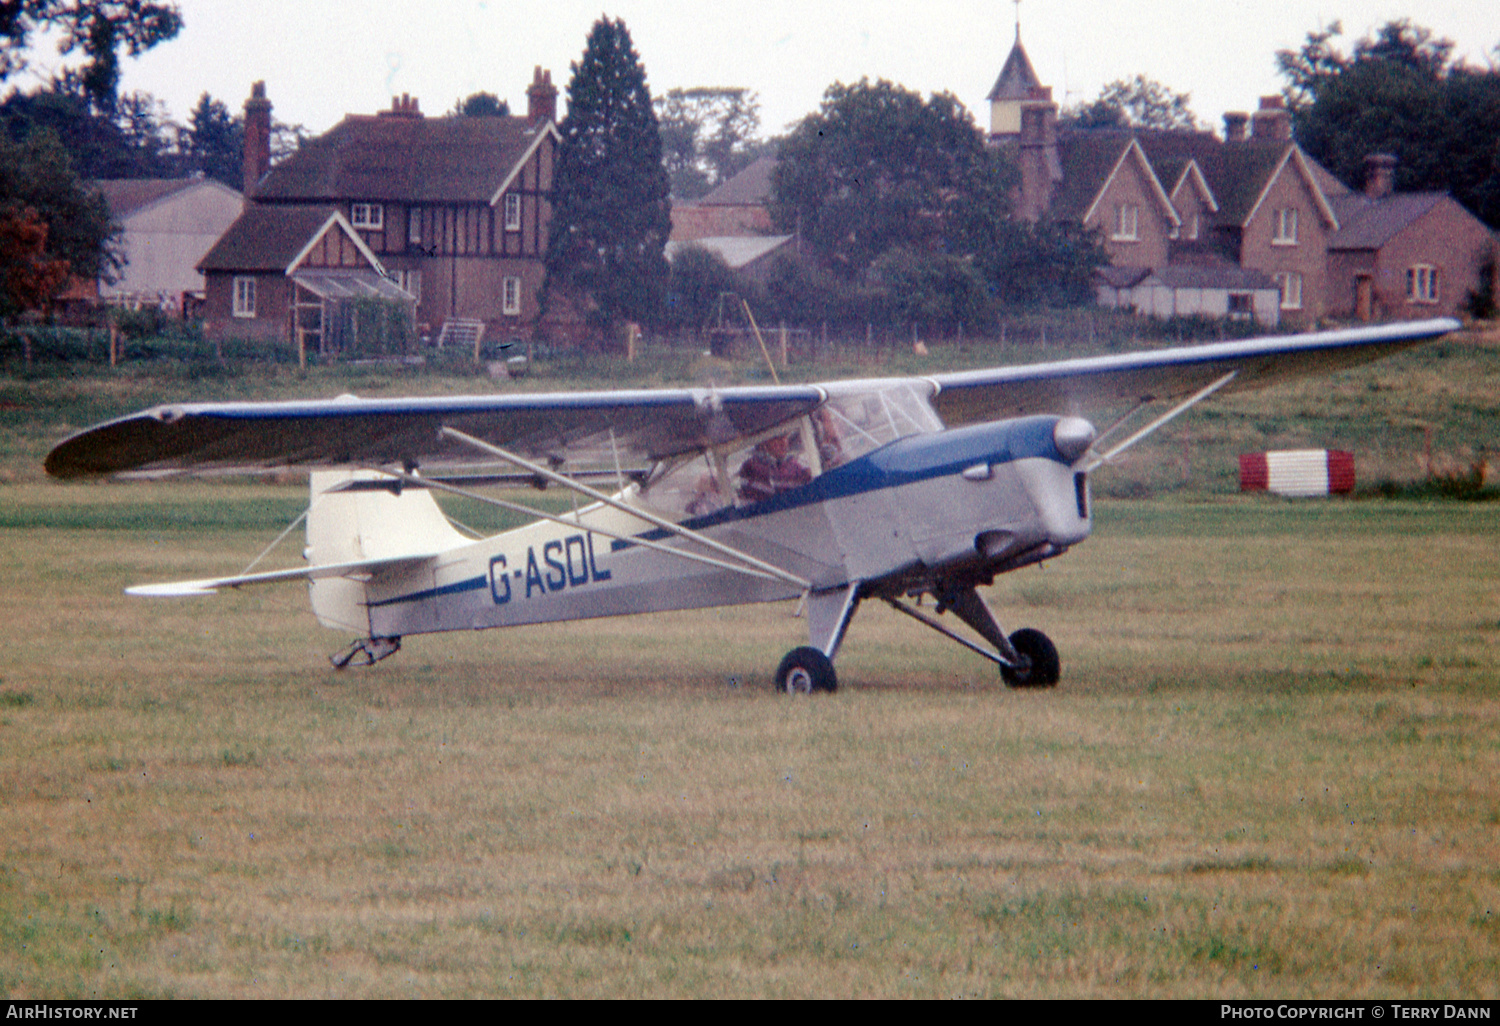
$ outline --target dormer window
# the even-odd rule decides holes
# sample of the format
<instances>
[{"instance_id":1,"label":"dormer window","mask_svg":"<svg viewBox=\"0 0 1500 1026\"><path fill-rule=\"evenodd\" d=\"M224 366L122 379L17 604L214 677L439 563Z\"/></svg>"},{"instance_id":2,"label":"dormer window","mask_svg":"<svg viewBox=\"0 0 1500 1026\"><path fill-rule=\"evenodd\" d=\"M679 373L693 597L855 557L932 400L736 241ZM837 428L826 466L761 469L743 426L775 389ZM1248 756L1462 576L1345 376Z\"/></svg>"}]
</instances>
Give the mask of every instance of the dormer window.
<instances>
[{"instance_id":1,"label":"dormer window","mask_svg":"<svg viewBox=\"0 0 1500 1026\"><path fill-rule=\"evenodd\" d=\"M1116 207L1114 231L1110 238L1114 241L1137 241L1139 237L1139 206L1134 204L1122 204Z\"/></svg>"},{"instance_id":2,"label":"dormer window","mask_svg":"<svg viewBox=\"0 0 1500 1026\"><path fill-rule=\"evenodd\" d=\"M1295 207L1276 210L1274 232L1272 245L1291 246L1296 245L1298 241L1298 211Z\"/></svg>"},{"instance_id":3,"label":"dormer window","mask_svg":"<svg viewBox=\"0 0 1500 1026\"><path fill-rule=\"evenodd\" d=\"M378 204L356 203L352 205L351 221L354 228L365 230L382 230L384 219L384 207Z\"/></svg>"},{"instance_id":4,"label":"dormer window","mask_svg":"<svg viewBox=\"0 0 1500 1026\"><path fill-rule=\"evenodd\" d=\"M507 193L504 197L504 230L509 231L519 231L522 226L522 210L521 195L514 193Z\"/></svg>"}]
</instances>

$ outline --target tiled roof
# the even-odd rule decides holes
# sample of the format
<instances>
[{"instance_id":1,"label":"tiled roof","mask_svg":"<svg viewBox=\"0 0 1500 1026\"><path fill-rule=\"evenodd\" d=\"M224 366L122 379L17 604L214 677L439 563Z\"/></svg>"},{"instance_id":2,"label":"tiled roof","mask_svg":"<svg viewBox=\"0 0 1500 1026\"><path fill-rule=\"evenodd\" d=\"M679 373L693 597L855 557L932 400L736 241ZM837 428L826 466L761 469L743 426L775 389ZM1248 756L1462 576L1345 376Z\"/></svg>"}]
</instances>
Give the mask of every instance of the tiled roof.
<instances>
[{"instance_id":1,"label":"tiled roof","mask_svg":"<svg viewBox=\"0 0 1500 1026\"><path fill-rule=\"evenodd\" d=\"M283 205L273 206L251 205L225 232L199 263L199 271L284 271L335 212L332 207Z\"/></svg>"},{"instance_id":2,"label":"tiled roof","mask_svg":"<svg viewBox=\"0 0 1500 1026\"><path fill-rule=\"evenodd\" d=\"M1163 268L1153 272L1151 277L1170 288L1208 288L1242 290L1277 289L1276 281L1261 271L1235 266L1201 266L1177 265Z\"/></svg>"},{"instance_id":3,"label":"tiled roof","mask_svg":"<svg viewBox=\"0 0 1500 1026\"><path fill-rule=\"evenodd\" d=\"M175 179L114 179L98 180L92 183L105 198L112 216L118 219L122 219L175 194L206 184L232 192L229 188L213 180L200 177L190 177Z\"/></svg>"},{"instance_id":4,"label":"tiled roof","mask_svg":"<svg viewBox=\"0 0 1500 1026\"><path fill-rule=\"evenodd\" d=\"M1151 273L1149 268L1126 266L1105 265L1098 268L1094 272L1097 279L1109 287L1120 289L1132 288L1143 280Z\"/></svg>"},{"instance_id":5,"label":"tiled roof","mask_svg":"<svg viewBox=\"0 0 1500 1026\"><path fill-rule=\"evenodd\" d=\"M296 201L489 202L537 140L537 133L523 117L427 117L350 115L324 135L305 143L297 152L271 169L257 188L257 201Z\"/></svg>"},{"instance_id":6,"label":"tiled roof","mask_svg":"<svg viewBox=\"0 0 1500 1026\"><path fill-rule=\"evenodd\" d=\"M1375 201L1359 193L1350 193L1332 201L1342 228L1330 239L1329 248L1333 250L1377 249L1431 210L1446 198L1446 193L1426 192L1422 193L1395 193Z\"/></svg>"},{"instance_id":7,"label":"tiled roof","mask_svg":"<svg viewBox=\"0 0 1500 1026\"><path fill-rule=\"evenodd\" d=\"M1210 132L1174 130L1091 129L1058 132L1058 153L1065 175L1054 197L1052 209L1059 216L1080 218L1088 209L1132 138L1140 145L1164 189L1172 189L1189 160L1196 162L1219 207L1214 223L1236 227L1242 224L1293 144L1285 142L1251 139L1228 144ZM1317 163L1303 155L1313 178L1327 197L1347 195L1350 190Z\"/></svg>"},{"instance_id":8,"label":"tiled roof","mask_svg":"<svg viewBox=\"0 0 1500 1026\"><path fill-rule=\"evenodd\" d=\"M773 155L758 159L696 201L694 205L707 206L725 206L764 205L770 202L772 187L772 175L778 161Z\"/></svg>"}]
</instances>

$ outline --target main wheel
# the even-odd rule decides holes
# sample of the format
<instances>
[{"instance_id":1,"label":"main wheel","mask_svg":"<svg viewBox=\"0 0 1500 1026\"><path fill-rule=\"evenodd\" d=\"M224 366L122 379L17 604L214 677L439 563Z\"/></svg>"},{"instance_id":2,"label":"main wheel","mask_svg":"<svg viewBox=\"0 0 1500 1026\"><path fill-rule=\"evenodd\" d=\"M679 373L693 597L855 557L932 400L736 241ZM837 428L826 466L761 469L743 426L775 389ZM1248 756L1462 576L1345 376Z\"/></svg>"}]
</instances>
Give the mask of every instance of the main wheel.
<instances>
[{"instance_id":1,"label":"main wheel","mask_svg":"<svg viewBox=\"0 0 1500 1026\"><path fill-rule=\"evenodd\" d=\"M1045 634L1036 629L1024 628L1011 635L1009 639L1012 646L1030 664L1025 670L1009 667L1001 667L1001 675L1006 685L1013 688L1034 687L1052 687L1057 684L1060 674L1060 661L1055 645Z\"/></svg>"},{"instance_id":2,"label":"main wheel","mask_svg":"<svg viewBox=\"0 0 1500 1026\"><path fill-rule=\"evenodd\" d=\"M793 650L784 657L777 670L775 679L777 691L798 694L809 694L820 691L833 692L837 687L837 679L832 663L820 649L804 646Z\"/></svg>"}]
</instances>

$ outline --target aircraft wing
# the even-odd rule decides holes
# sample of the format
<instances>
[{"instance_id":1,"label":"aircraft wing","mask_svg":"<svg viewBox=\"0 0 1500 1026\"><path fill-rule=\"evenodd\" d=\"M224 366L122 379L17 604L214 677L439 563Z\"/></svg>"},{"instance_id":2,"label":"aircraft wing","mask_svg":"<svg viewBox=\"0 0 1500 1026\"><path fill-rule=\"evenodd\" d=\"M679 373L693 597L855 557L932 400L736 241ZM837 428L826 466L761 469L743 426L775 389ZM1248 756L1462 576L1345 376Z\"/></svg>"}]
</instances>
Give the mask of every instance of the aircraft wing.
<instances>
[{"instance_id":1,"label":"aircraft wing","mask_svg":"<svg viewBox=\"0 0 1500 1026\"><path fill-rule=\"evenodd\" d=\"M1462 325L1449 318L1311 334L1280 336L982 370L933 375L938 391L932 402L947 426L1039 413L1084 413L1102 408L1187 397L1234 370L1236 376L1223 392L1264 387L1297 377L1336 371L1384 357L1458 329Z\"/></svg>"},{"instance_id":2,"label":"aircraft wing","mask_svg":"<svg viewBox=\"0 0 1500 1026\"><path fill-rule=\"evenodd\" d=\"M1297 376L1333 371L1375 359L1455 330L1459 322L1441 319L1335 332L1265 338L935 375L926 378L799 385L385 399L342 398L322 401L198 403L160 406L95 426L62 441L45 459L52 476L70 478L127 472L250 471L279 467L420 466L427 470L473 466L494 460L440 432L448 427L542 463L603 466L645 463L750 436L813 410L833 393L880 389L900 382L926 390L947 426L1035 413L1086 413L1094 409L1188 396L1232 371L1237 374L1227 390L1261 387Z\"/></svg>"},{"instance_id":3,"label":"aircraft wing","mask_svg":"<svg viewBox=\"0 0 1500 1026\"><path fill-rule=\"evenodd\" d=\"M827 395L816 385L698 389L386 399L343 398L322 401L198 403L160 406L95 426L66 439L47 455L46 470L55 477L70 478L127 472L244 471L293 466L320 467L403 464L424 467L461 466L484 462L475 451L438 434L446 426L541 462L591 456L597 461L650 461L753 434L814 409Z\"/></svg>"}]
</instances>

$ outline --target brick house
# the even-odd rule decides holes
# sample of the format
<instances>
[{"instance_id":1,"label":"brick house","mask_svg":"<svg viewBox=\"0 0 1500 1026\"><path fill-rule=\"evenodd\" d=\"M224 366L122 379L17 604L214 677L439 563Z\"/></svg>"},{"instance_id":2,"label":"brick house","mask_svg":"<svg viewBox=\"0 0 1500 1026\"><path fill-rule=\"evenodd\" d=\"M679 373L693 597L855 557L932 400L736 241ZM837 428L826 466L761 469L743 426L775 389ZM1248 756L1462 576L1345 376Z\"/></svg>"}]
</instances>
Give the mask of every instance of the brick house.
<instances>
[{"instance_id":1,"label":"brick house","mask_svg":"<svg viewBox=\"0 0 1500 1026\"><path fill-rule=\"evenodd\" d=\"M1404 195L1385 192L1356 194L1308 155L1292 137L1290 113L1279 96L1263 97L1256 113L1226 113L1224 135L1192 130L1058 129L1051 90L1037 82L1018 37L991 98L991 144L1012 151L1022 174L1015 207L1021 217L1073 219L1098 232L1114 268L1156 271L1154 310L1209 309L1192 297L1160 301L1160 290L1179 282L1227 293L1231 313L1254 308L1256 319L1268 324L1255 298L1244 293L1246 271L1272 280L1280 293L1276 320L1299 330L1333 317L1427 317L1457 313L1479 282L1480 268L1494 252L1495 235L1449 197ZM1119 273L1103 278L1099 295L1116 302L1145 277Z\"/></svg>"},{"instance_id":2,"label":"brick house","mask_svg":"<svg viewBox=\"0 0 1500 1026\"><path fill-rule=\"evenodd\" d=\"M775 231L769 208L772 186L771 178L776 164L776 158L768 156L759 158L699 199L673 202L671 212L672 228L670 237L673 242L689 242L710 238L772 235Z\"/></svg>"},{"instance_id":3,"label":"brick house","mask_svg":"<svg viewBox=\"0 0 1500 1026\"><path fill-rule=\"evenodd\" d=\"M539 66L527 91L528 109L525 117L426 117L413 97L394 97L391 108L374 115L351 115L273 167L269 163L270 103L260 82L246 103L245 191L263 235L279 215L288 217L287 232L327 220L304 215L308 209L337 211L386 276L414 299L417 331L434 337L445 321L461 319L483 322L487 335L530 335L538 329L550 211L548 199L560 136L555 126L557 90ZM210 297L208 331L233 331L238 325L222 318L233 296ZM281 337L291 338L290 323Z\"/></svg>"},{"instance_id":4,"label":"brick house","mask_svg":"<svg viewBox=\"0 0 1500 1026\"><path fill-rule=\"evenodd\" d=\"M297 345L300 351L331 355L356 348L353 307L361 300L381 300L404 307L408 318L415 300L391 280L378 258L338 208L313 206L280 208L251 205L224 234L198 264L207 281L204 317L211 338L236 338L268 343Z\"/></svg>"},{"instance_id":5,"label":"brick house","mask_svg":"<svg viewBox=\"0 0 1500 1026\"><path fill-rule=\"evenodd\" d=\"M1366 158L1365 190L1338 198L1334 204L1341 226L1329 243L1329 309L1332 316L1360 319L1415 319L1460 313L1470 295L1481 291L1486 264L1493 271L1497 253L1495 235L1446 193L1395 193L1393 187L1395 158L1377 153Z\"/></svg>"}]
</instances>

